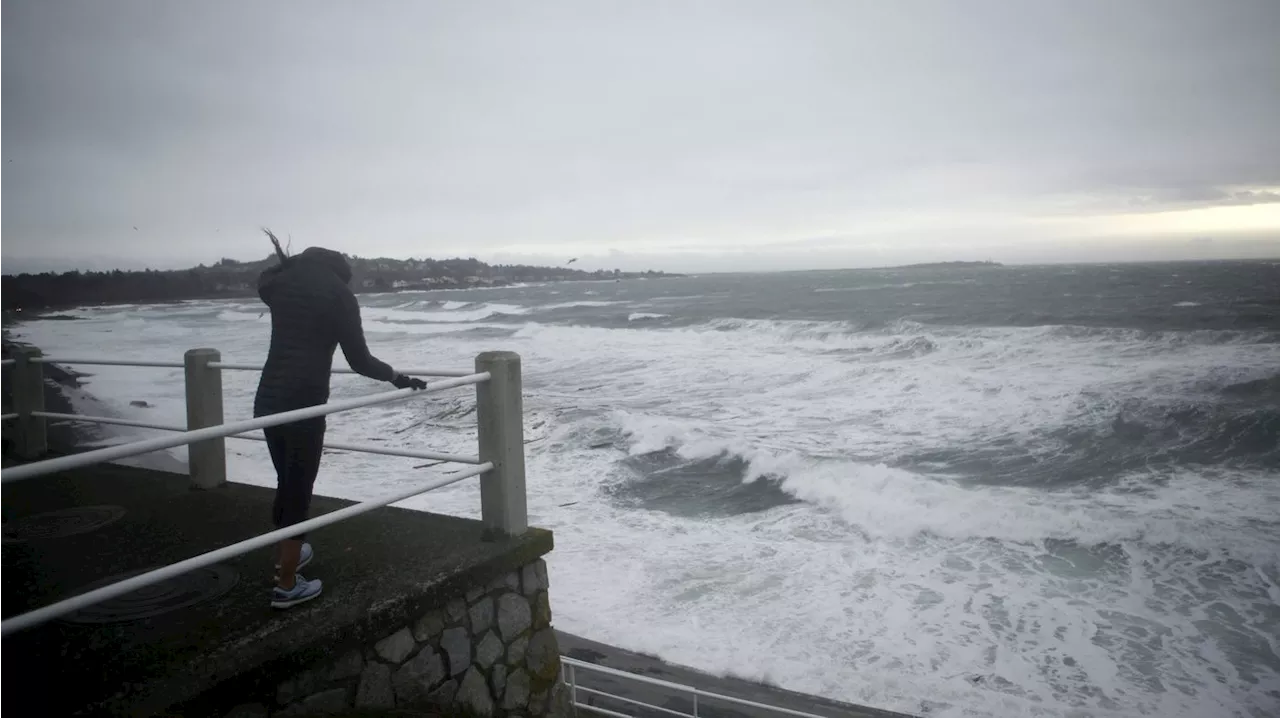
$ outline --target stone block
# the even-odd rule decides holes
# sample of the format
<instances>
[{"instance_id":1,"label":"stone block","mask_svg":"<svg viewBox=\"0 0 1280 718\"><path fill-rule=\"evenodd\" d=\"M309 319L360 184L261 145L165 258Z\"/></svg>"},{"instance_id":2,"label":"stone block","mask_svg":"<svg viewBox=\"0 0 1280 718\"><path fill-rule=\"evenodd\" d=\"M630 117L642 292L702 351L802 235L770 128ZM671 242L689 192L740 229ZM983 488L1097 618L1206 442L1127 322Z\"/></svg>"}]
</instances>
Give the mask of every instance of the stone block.
<instances>
[{"instance_id":1,"label":"stone block","mask_svg":"<svg viewBox=\"0 0 1280 718\"><path fill-rule=\"evenodd\" d=\"M429 647L423 647L417 656L407 662L394 673L392 681L395 696L398 703L421 702L447 676L443 660L439 654Z\"/></svg>"},{"instance_id":2,"label":"stone block","mask_svg":"<svg viewBox=\"0 0 1280 718\"><path fill-rule=\"evenodd\" d=\"M532 621L532 616L528 600L519 594L511 593L506 593L498 600L498 622L500 634L504 641L509 642L530 628Z\"/></svg>"},{"instance_id":3,"label":"stone block","mask_svg":"<svg viewBox=\"0 0 1280 718\"><path fill-rule=\"evenodd\" d=\"M395 700L391 681L392 672L391 667L386 664L376 662L372 662L363 671L358 685L355 703L356 709L378 709L395 707Z\"/></svg>"},{"instance_id":4,"label":"stone block","mask_svg":"<svg viewBox=\"0 0 1280 718\"><path fill-rule=\"evenodd\" d=\"M453 703L458 690L458 683L453 680L446 680L443 684L438 687L427 696L426 701L429 704L439 706L447 706Z\"/></svg>"},{"instance_id":5,"label":"stone block","mask_svg":"<svg viewBox=\"0 0 1280 718\"><path fill-rule=\"evenodd\" d=\"M560 663L559 658L558 643L553 630L549 628L544 628L533 635L529 642L527 657L527 667L532 674L545 681L554 680L558 673Z\"/></svg>"},{"instance_id":6,"label":"stone block","mask_svg":"<svg viewBox=\"0 0 1280 718\"><path fill-rule=\"evenodd\" d=\"M455 702L478 716L492 716L494 712L494 702L490 693L489 687L482 673L477 668L471 667L463 679L455 697Z\"/></svg>"},{"instance_id":7,"label":"stone block","mask_svg":"<svg viewBox=\"0 0 1280 718\"><path fill-rule=\"evenodd\" d=\"M409 628L405 627L375 644L375 652L384 660L394 664L398 664L404 661L417 647Z\"/></svg>"},{"instance_id":8,"label":"stone block","mask_svg":"<svg viewBox=\"0 0 1280 718\"><path fill-rule=\"evenodd\" d=\"M546 691L536 691L529 697L529 711L532 716L540 716L545 715L547 711L548 695Z\"/></svg>"},{"instance_id":9,"label":"stone block","mask_svg":"<svg viewBox=\"0 0 1280 718\"><path fill-rule=\"evenodd\" d=\"M540 591L534 601L534 612L533 624L535 629L541 629L550 626L551 622L551 612L549 604L549 595L547 591Z\"/></svg>"},{"instance_id":10,"label":"stone block","mask_svg":"<svg viewBox=\"0 0 1280 718\"><path fill-rule=\"evenodd\" d=\"M504 651L504 647L501 641L492 631L487 631L477 646L475 660L476 664L487 670L491 666L503 656Z\"/></svg>"},{"instance_id":11,"label":"stone block","mask_svg":"<svg viewBox=\"0 0 1280 718\"><path fill-rule=\"evenodd\" d=\"M533 597L540 589L539 582L535 564L531 563L522 567L521 574L522 593L527 597Z\"/></svg>"},{"instance_id":12,"label":"stone block","mask_svg":"<svg viewBox=\"0 0 1280 718\"><path fill-rule=\"evenodd\" d=\"M526 709L529 704L530 690L530 675L521 669L515 669L507 679L504 693L503 693L501 707L506 711L521 709Z\"/></svg>"},{"instance_id":13,"label":"stone block","mask_svg":"<svg viewBox=\"0 0 1280 718\"><path fill-rule=\"evenodd\" d=\"M469 611L471 633L474 635L481 635L491 627L493 623L494 613L494 602L492 597L486 596L472 606Z\"/></svg>"},{"instance_id":14,"label":"stone block","mask_svg":"<svg viewBox=\"0 0 1280 718\"><path fill-rule=\"evenodd\" d=\"M450 623L459 623L467 616L467 603L458 597L450 600L446 605L445 612L447 618Z\"/></svg>"},{"instance_id":15,"label":"stone block","mask_svg":"<svg viewBox=\"0 0 1280 718\"><path fill-rule=\"evenodd\" d=\"M448 659L448 666L449 675L457 677L471 664L471 640L466 630L462 628L451 628L443 632L441 640L441 649L446 655Z\"/></svg>"},{"instance_id":16,"label":"stone block","mask_svg":"<svg viewBox=\"0 0 1280 718\"><path fill-rule=\"evenodd\" d=\"M572 700L572 694L568 687L562 683L558 683L553 686L550 698L548 702L548 715L552 718L574 718L577 712Z\"/></svg>"},{"instance_id":17,"label":"stone block","mask_svg":"<svg viewBox=\"0 0 1280 718\"><path fill-rule=\"evenodd\" d=\"M520 573L513 571L493 578L489 583L487 587L488 591L493 592L508 590L520 592Z\"/></svg>"},{"instance_id":18,"label":"stone block","mask_svg":"<svg viewBox=\"0 0 1280 718\"><path fill-rule=\"evenodd\" d=\"M498 665L493 667L491 672L490 681L493 695L500 698L504 695L507 679L507 668L503 665Z\"/></svg>"},{"instance_id":19,"label":"stone block","mask_svg":"<svg viewBox=\"0 0 1280 718\"><path fill-rule=\"evenodd\" d=\"M465 599L467 604L474 604L485 593L485 589L480 586L472 586L465 592Z\"/></svg>"},{"instance_id":20,"label":"stone block","mask_svg":"<svg viewBox=\"0 0 1280 718\"><path fill-rule=\"evenodd\" d=\"M521 666L525 664L527 651L529 640L527 636L521 636L510 643L507 649L506 662L508 666Z\"/></svg>"},{"instance_id":21,"label":"stone block","mask_svg":"<svg viewBox=\"0 0 1280 718\"><path fill-rule=\"evenodd\" d=\"M445 624L444 612L440 609L432 609L415 621L412 631L413 638L420 643L426 643L441 633Z\"/></svg>"},{"instance_id":22,"label":"stone block","mask_svg":"<svg viewBox=\"0 0 1280 718\"><path fill-rule=\"evenodd\" d=\"M364 661L359 650L353 649L343 654L332 666L328 674L328 680L333 681L338 681L360 675L364 665Z\"/></svg>"},{"instance_id":23,"label":"stone block","mask_svg":"<svg viewBox=\"0 0 1280 718\"><path fill-rule=\"evenodd\" d=\"M534 563L539 590L549 590L549 581L546 564L543 559L537 559Z\"/></svg>"}]
</instances>

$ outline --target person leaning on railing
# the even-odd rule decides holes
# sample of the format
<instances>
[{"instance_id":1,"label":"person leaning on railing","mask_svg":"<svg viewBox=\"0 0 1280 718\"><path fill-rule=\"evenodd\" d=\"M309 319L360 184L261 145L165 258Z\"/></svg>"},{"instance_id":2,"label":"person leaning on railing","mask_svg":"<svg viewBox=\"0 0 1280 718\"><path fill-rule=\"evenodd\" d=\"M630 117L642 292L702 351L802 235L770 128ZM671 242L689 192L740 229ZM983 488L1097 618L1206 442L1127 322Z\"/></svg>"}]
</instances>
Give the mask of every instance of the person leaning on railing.
<instances>
[{"instance_id":1,"label":"person leaning on railing","mask_svg":"<svg viewBox=\"0 0 1280 718\"><path fill-rule=\"evenodd\" d=\"M281 262L263 272L258 281L258 294L271 311L271 335L269 352L255 396L254 415L258 417L326 403L329 397L332 360L335 349L340 346L351 369L367 377L391 383L398 388L425 389L425 381L400 374L370 354L363 332L358 301L349 286L352 270L342 253L314 246L297 255L287 256L272 233L267 230ZM327 419L323 416L263 429L277 477L277 490L273 507L273 522L278 529L307 520L314 485L321 459ZM322 592L320 579L308 580L298 573L315 555L304 533L280 542L271 606L284 609L315 598Z\"/></svg>"}]
</instances>

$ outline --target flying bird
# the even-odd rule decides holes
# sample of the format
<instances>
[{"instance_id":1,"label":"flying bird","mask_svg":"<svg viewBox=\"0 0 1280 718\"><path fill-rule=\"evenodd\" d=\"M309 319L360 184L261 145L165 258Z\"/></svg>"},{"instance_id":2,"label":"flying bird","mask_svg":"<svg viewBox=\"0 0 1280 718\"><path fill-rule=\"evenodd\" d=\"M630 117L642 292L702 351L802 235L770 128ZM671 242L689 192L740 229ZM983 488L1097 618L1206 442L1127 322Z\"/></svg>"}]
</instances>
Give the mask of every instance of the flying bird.
<instances>
[{"instance_id":1,"label":"flying bird","mask_svg":"<svg viewBox=\"0 0 1280 718\"><path fill-rule=\"evenodd\" d=\"M575 263L577 260L576 256L575 258L570 259L566 264L566 266Z\"/></svg>"}]
</instances>

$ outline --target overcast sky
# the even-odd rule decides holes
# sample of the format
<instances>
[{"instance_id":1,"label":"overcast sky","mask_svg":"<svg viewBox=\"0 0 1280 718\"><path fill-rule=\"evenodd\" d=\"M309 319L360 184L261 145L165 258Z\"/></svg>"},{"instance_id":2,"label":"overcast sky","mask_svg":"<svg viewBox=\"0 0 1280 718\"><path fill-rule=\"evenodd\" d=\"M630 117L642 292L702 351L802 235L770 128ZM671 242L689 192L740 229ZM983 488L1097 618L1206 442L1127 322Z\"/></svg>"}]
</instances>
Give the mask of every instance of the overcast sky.
<instances>
[{"instance_id":1,"label":"overcast sky","mask_svg":"<svg viewBox=\"0 0 1280 718\"><path fill-rule=\"evenodd\" d=\"M77 266L176 267L229 257L258 259L270 249L259 227L292 236L295 250L317 244L364 256L456 256L560 264L574 256L587 267L694 271L877 265L916 261L988 258L1011 262L1280 255L1280 1L1116 2L743 2L182 2L6 0L3 6L3 271Z\"/></svg>"}]
</instances>

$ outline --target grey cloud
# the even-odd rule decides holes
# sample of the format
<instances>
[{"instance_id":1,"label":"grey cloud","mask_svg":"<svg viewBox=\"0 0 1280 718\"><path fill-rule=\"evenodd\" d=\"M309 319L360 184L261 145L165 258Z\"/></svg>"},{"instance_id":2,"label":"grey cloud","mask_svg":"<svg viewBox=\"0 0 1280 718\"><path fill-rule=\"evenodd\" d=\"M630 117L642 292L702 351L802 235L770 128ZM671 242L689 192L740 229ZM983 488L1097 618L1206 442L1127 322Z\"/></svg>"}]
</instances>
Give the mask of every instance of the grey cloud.
<instances>
[{"instance_id":1,"label":"grey cloud","mask_svg":"<svg viewBox=\"0 0 1280 718\"><path fill-rule=\"evenodd\" d=\"M132 262L178 263L266 253L257 226L287 227L301 242L387 255L496 253L551 245L641 250L684 240L730 246L740 237L840 236L867 218L935 214L988 206L1032 212L1057 197L1083 197L1099 206L1236 204L1269 198L1254 188L1280 187L1280 91L1274 81L1280 59L1273 36L1280 12L1275 2L995 3L517 3L155 3L28 0L3 4L4 230L7 256L101 252ZM1224 194L1180 201L1180 191Z\"/></svg>"},{"instance_id":2,"label":"grey cloud","mask_svg":"<svg viewBox=\"0 0 1280 718\"><path fill-rule=\"evenodd\" d=\"M1264 190L1245 190L1231 191L1213 187L1188 187L1170 190L1160 193L1131 198L1129 204L1136 207L1168 209L1172 206L1178 207L1239 206L1261 204L1280 203L1280 192Z\"/></svg>"}]
</instances>

